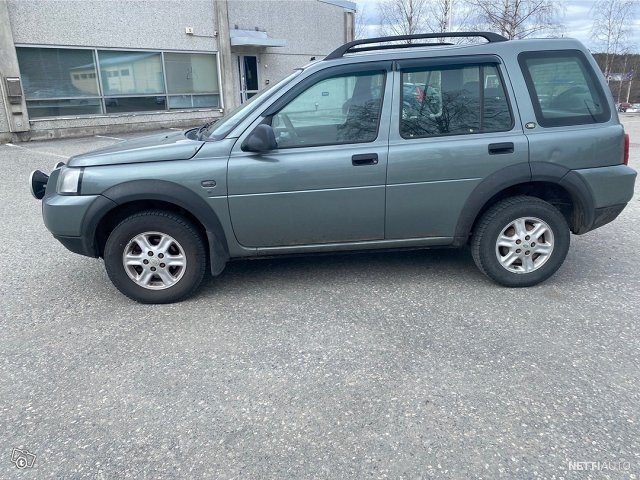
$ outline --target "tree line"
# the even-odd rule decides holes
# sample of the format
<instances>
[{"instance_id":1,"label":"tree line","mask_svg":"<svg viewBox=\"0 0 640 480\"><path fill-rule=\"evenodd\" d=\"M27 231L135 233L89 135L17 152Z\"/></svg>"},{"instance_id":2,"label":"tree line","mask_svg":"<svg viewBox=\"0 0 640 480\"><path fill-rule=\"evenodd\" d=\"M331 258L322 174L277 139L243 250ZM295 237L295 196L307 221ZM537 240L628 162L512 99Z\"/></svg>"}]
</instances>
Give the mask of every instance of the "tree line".
<instances>
[{"instance_id":1,"label":"tree line","mask_svg":"<svg viewBox=\"0 0 640 480\"><path fill-rule=\"evenodd\" d=\"M382 0L377 4L378 34L382 36L479 30L485 30L499 33L509 39L519 39L531 37L555 37L567 35L562 21L567 9L564 0ZM594 0L589 13L593 23L590 32L590 47L611 88L617 101L640 102L640 56L635 53L637 46L631 43L631 29L637 14L637 0ZM367 7L362 5L356 17L355 38L364 38L369 33L366 25Z\"/></svg>"}]
</instances>

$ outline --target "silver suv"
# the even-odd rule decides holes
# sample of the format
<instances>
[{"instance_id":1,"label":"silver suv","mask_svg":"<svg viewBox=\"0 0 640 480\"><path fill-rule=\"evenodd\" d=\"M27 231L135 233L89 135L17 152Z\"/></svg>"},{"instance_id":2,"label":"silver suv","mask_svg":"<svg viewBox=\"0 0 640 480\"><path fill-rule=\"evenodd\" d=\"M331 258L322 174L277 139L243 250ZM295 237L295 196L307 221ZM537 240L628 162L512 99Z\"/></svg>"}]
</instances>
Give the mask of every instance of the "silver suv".
<instances>
[{"instance_id":1,"label":"silver suv","mask_svg":"<svg viewBox=\"0 0 640 480\"><path fill-rule=\"evenodd\" d=\"M218 276L229 259L333 251L470 245L478 269L498 283L511 287L532 286L550 277L562 264L569 248L570 233L582 234L614 220L632 197L636 172L627 166L629 144L605 81L589 51L575 39L507 40L491 32L470 32L375 38L348 43L321 60L299 69L268 90L218 120L187 131L141 138L71 158L48 176L38 170L31 175L31 190L42 201L45 226L72 252L104 259L109 277L120 291L139 302L160 303L182 300L195 291L207 270ZM460 45L419 41L444 37L483 37L484 43Z\"/></svg>"}]
</instances>

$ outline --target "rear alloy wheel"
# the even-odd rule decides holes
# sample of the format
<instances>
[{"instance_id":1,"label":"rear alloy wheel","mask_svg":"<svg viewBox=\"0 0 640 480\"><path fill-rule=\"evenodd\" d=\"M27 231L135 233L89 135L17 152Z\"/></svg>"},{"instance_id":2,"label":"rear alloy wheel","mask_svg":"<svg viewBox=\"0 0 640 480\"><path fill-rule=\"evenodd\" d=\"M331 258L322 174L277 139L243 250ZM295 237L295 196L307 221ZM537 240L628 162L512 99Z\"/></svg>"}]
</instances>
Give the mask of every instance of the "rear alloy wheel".
<instances>
[{"instance_id":1,"label":"rear alloy wheel","mask_svg":"<svg viewBox=\"0 0 640 480\"><path fill-rule=\"evenodd\" d=\"M535 285L545 280L555 273L562 264L567 254L570 242L570 231L564 216L552 205L535 197L517 196L502 201L491 207L478 222L471 241L472 253L475 263L481 271L498 283L510 287L522 287Z\"/></svg>"},{"instance_id":2,"label":"rear alloy wheel","mask_svg":"<svg viewBox=\"0 0 640 480\"><path fill-rule=\"evenodd\" d=\"M201 283L206 267L206 253L204 241L196 227L183 217L167 212L155 210L149 210L131 216L122 221L111 233L105 246L104 256L107 273L114 284L124 295L143 303L169 303L182 300L191 295Z\"/></svg>"}]
</instances>

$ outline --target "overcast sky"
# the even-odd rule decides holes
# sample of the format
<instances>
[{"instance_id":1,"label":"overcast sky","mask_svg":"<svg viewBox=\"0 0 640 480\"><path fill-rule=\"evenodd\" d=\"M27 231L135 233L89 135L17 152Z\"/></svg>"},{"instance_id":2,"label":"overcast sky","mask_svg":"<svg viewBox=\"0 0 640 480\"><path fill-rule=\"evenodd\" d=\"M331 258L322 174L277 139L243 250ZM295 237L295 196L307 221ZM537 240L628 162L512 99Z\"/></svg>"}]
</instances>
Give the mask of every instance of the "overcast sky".
<instances>
[{"instance_id":1,"label":"overcast sky","mask_svg":"<svg viewBox=\"0 0 640 480\"><path fill-rule=\"evenodd\" d=\"M593 23L592 16L592 7L594 0L563 0L562 2L558 1L564 5L564 11L559 19L561 25L563 26L564 36L576 38L580 40L594 51L598 50L597 46L590 40L590 30ZM378 3L382 0L356 0L359 11L364 12L364 18L367 25L367 36L377 36L379 33L379 24ZM630 37L631 49L636 51L640 51L640 1L638 1L636 12L636 18L633 25L630 28L631 33ZM465 0L457 0L462 2Z\"/></svg>"}]
</instances>

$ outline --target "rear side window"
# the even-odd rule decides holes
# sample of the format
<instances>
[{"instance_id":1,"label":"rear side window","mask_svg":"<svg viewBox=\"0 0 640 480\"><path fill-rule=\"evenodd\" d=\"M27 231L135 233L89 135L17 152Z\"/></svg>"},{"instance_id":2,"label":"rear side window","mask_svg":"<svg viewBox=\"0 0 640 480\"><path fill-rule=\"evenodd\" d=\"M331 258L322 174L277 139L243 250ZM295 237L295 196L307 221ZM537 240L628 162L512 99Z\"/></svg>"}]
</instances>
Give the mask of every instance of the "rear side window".
<instances>
[{"instance_id":1,"label":"rear side window","mask_svg":"<svg viewBox=\"0 0 640 480\"><path fill-rule=\"evenodd\" d=\"M606 122L610 119L610 110L603 90L592 68L582 52L571 50L566 51L538 52L527 52L519 55L519 61L531 98L538 122L543 127L578 125Z\"/></svg>"},{"instance_id":2,"label":"rear side window","mask_svg":"<svg viewBox=\"0 0 640 480\"><path fill-rule=\"evenodd\" d=\"M500 74L495 64L483 65L459 65L416 67L402 71L402 79L400 133L403 138L414 138L505 131L511 130L513 126L513 119Z\"/></svg>"}]
</instances>

